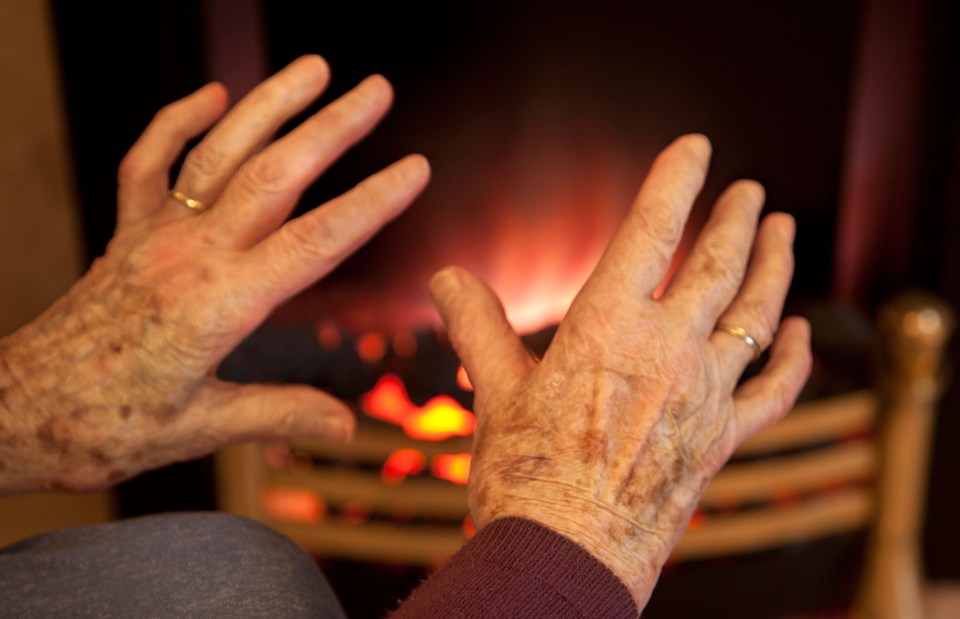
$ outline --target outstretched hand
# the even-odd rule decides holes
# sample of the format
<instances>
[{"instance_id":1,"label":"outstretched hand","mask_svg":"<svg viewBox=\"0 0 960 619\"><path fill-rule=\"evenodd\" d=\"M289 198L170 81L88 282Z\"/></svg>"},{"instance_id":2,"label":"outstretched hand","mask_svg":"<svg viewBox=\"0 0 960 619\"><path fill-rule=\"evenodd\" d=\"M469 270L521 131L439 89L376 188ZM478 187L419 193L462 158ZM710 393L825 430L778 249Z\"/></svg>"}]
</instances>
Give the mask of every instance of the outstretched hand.
<instances>
[{"instance_id":1,"label":"outstretched hand","mask_svg":"<svg viewBox=\"0 0 960 619\"><path fill-rule=\"evenodd\" d=\"M644 607L662 566L682 533L707 482L749 435L787 413L810 372L809 326L799 317L778 321L792 275L794 220L786 214L770 214L757 226L765 194L757 182L737 181L720 197L694 247L659 300L652 294L665 276L708 167L710 144L703 136L693 135L678 139L660 154L628 215L596 269L572 305L542 361L537 364L508 323L496 295L474 275L455 267L439 272L431 282L432 293L473 384L478 418L469 488L470 511L478 528L507 515L532 519L571 538L607 565L630 589L640 609ZM719 324L741 328L762 347L773 345L765 370L738 387L738 379L757 351L746 340L719 329Z\"/></svg>"},{"instance_id":2,"label":"outstretched hand","mask_svg":"<svg viewBox=\"0 0 960 619\"><path fill-rule=\"evenodd\" d=\"M57 488L85 490L105 486L149 468L206 454L223 444L253 438L310 437L340 439L350 437L355 423L349 409L335 398L307 386L235 385L218 380L214 374L219 362L279 304L323 276L414 200L429 180L429 166L421 156L410 156L375 174L349 192L285 224L304 189L344 151L367 134L388 111L393 93L386 79L374 75L275 142L270 140L281 125L314 101L325 88L330 71L320 57L306 55L256 88L225 115L228 95L221 85L211 84L160 111L120 165L117 230L105 253L67 295L34 322L0 342L0 493ZM190 152L173 186L182 200L171 198L168 173L189 139L211 129ZM206 210L187 208L184 197L196 202Z\"/></svg>"}]
</instances>

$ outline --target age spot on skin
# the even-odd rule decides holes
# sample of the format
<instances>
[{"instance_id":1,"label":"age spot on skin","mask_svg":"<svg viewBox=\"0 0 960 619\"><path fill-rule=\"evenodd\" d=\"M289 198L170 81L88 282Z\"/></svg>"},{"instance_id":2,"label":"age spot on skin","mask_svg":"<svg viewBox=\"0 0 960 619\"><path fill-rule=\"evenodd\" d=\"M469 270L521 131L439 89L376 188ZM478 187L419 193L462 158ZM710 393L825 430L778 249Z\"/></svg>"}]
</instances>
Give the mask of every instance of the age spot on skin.
<instances>
[{"instance_id":1,"label":"age spot on skin","mask_svg":"<svg viewBox=\"0 0 960 619\"><path fill-rule=\"evenodd\" d=\"M122 405L119 410L119 415L121 419L125 421L129 420L132 415L133 410L131 406L127 405Z\"/></svg>"},{"instance_id":2,"label":"age spot on skin","mask_svg":"<svg viewBox=\"0 0 960 619\"><path fill-rule=\"evenodd\" d=\"M588 430L582 443L582 451L584 463L590 465L598 462L607 463L608 457L606 446L607 439L604 433L597 430Z\"/></svg>"},{"instance_id":3,"label":"age spot on skin","mask_svg":"<svg viewBox=\"0 0 960 619\"><path fill-rule=\"evenodd\" d=\"M98 448L92 448L88 451L88 455L92 461L101 466L105 466L109 465L113 461L110 457Z\"/></svg>"},{"instance_id":4,"label":"age spot on skin","mask_svg":"<svg viewBox=\"0 0 960 619\"><path fill-rule=\"evenodd\" d=\"M151 323L158 326L164 324L164 321L162 317L162 305L159 299L155 296L151 296L150 301L150 307L148 312L148 316Z\"/></svg>"},{"instance_id":5,"label":"age spot on skin","mask_svg":"<svg viewBox=\"0 0 960 619\"><path fill-rule=\"evenodd\" d=\"M36 437L42 447L46 450L66 454L68 447L56 438L54 430L54 420L46 420L36 429Z\"/></svg>"},{"instance_id":6,"label":"age spot on skin","mask_svg":"<svg viewBox=\"0 0 960 619\"><path fill-rule=\"evenodd\" d=\"M178 408L171 404L162 404L164 405L159 405L155 408L149 411L150 415L159 421L163 422L171 419L176 416L178 412Z\"/></svg>"},{"instance_id":7,"label":"age spot on skin","mask_svg":"<svg viewBox=\"0 0 960 619\"><path fill-rule=\"evenodd\" d=\"M15 433L0 432L0 446L12 448L19 448L23 443L23 439Z\"/></svg>"},{"instance_id":8,"label":"age spot on skin","mask_svg":"<svg viewBox=\"0 0 960 619\"><path fill-rule=\"evenodd\" d=\"M114 342L110 344L110 350L115 354L120 354L123 350L123 346L120 342Z\"/></svg>"}]
</instances>

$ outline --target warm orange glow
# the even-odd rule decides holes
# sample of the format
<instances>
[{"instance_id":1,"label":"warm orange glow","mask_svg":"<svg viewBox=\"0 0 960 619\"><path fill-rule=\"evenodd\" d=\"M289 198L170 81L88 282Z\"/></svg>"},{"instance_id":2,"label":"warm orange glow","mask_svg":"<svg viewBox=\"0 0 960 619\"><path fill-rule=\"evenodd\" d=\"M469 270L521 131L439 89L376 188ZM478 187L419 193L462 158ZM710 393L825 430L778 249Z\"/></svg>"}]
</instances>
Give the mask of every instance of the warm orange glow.
<instances>
[{"instance_id":1,"label":"warm orange glow","mask_svg":"<svg viewBox=\"0 0 960 619\"><path fill-rule=\"evenodd\" d=\"M326 506L322 499L312 491L300 488L286 487L271 487L263 490L260 497L261 505L266 514L279 520L306 523L314 523L323 519L326 514Z\"/></svg>"},{"instance_id":2,"label":"warm orange glow","mask_svg":"<svg viewBox=\"0 0 960 619\"><path fill-rule=\"evenodd\" d=\"M393 485L402 482L407 475L412 475L417 474L423 471L426 465L426 456L421 451L407 448L394 451L387 459L384 464L381 471L381 477L385 483Z\"/></svg>"},{"instance_id":3,"label":"warm orange glow","mask_svg":"<svg viewBox=\"0 0 960 619\"><path fill-rule=\"evenodd\" d=\"M459 387L465 391L472 392L473 390L473 386L467 373L464 366L462 364L458 367L456 380Z\"/></svg>"},{"instance_id":4,"label":"warm orange glow","mask_svg":"<svg viewBox=\"0 0 960 619\"><path fill-rule=\"evenodd\" d=\"M423 440L441 441L454 436L470 436L475 428L475 416L449 396L438 396L433 398L422 407L416 406L409 398L401 380L396 375L388 374L380 378L374 389L361 398L361 404L365 411L373 417L401 426L406 434L412 438Z\"/></svg>"},{"instance_id":5,"label":"warm orange glow","mask_svg":"<svg viewBox=\"0 0 960 619\"><path fill-rule=\"evenodd\" d=\"M400 331L394 335L392 342L393 351L397 356L404 357L409 357L414 355L417 350L417 341L415 336L409 331Z\"/></svg>"},{"instance_id":6,"label":"warm orange glow","mask_svg":"<svg viewBox=\"0 0 960 619\"><path fill-rule=\"evenodd\" d=\"M402 382L398 377L392 374L383 375L374 388L361 398L361 403L366 413L373 417L398 425L402 425L405 418L411 413L415 406L409 399Z\"/></svg>"},{"instance_id":7,"label":"warm orange glow","mask_svg":"<svg viewBox=\"0 0 960 619\"><path fill-rule=\"evenodd\" d=\"M455 436L468 436L473 433L475 426L475 418L473 414L460 406L456 401L447 396L438 396L428 401L425 406L406 419L403 424L403 429L408 436L415 439L440 441Z\"/></svg>"},{"instance_id":8,"label":"warm orange glow","mask_svg":"<svg viewBox=\"0 0 960 619\"><path fill-rule=\"evenodd\" d=\"M335 325L329 322L324 322L318 327L317 334L317 340L321 347L327 350L334 350L339 349L342 344L342 335Z\"/></svg>"},{"instance_id":9,"label":"warm orange glow","mask_svg":"<svg viewBox=\"0 0 960 619\"><path fill-rule=\"evenodd\" d=\"M459 485L466 485L469 477L471 458L470 453L462 453L460 454L443 454L434 457L431 464L431 471L437 477Z\"/></svg>"},{"instance_id":10,"label":"warm orange glow","mask_svg":"<svg viewBox=\"0 0 960 619\"><path fill-rule=\"evenodd\" d=\"M378 333L373 332L362 335L357 341L356 347L359 357L366 363L372 365L379 362L383 357L386 351L386 342L384 336Z\"/></svg>"}]
</instances>

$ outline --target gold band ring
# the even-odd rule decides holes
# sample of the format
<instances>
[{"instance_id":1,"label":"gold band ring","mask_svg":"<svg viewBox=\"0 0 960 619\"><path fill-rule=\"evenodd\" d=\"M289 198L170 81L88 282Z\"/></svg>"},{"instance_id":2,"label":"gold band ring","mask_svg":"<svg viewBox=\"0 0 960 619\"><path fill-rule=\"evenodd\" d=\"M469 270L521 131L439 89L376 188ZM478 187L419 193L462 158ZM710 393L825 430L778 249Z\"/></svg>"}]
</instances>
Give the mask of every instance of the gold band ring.
<instances>
[{"instance_id":1,"label":"gold band ring","mask_svg":"<svg viewBox=\"0 0 960 619\"><path fill-rule=\"evenodd\" d=\"M169 193L169 197L179 202L192 210L199 212L206 210L207 206L204 202L189 197L185 194L172 188Z\"/></svg>"},{"instance_id":2,"label":"gold band ring","mask_svg":"<svg viewBox=\"0 0 960 619\"><path fill-rule=\"evenodd\" d=\"M760 359L762 353L762 349L756 340L751 336L750 336L744 328L725 324L720 324L715 327L715 331L721 331L735 337L739 338L754 349L754 363Z\"/></svg>"}]
</instances>

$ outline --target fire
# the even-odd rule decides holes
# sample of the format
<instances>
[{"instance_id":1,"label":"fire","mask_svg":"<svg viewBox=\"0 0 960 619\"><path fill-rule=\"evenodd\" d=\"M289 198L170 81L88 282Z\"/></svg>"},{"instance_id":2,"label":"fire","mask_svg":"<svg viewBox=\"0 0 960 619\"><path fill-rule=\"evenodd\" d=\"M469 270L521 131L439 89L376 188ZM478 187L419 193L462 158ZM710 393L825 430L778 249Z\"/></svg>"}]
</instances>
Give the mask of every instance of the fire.
<instances>
[{"instance_id":1,"label":"fire","mask_svg":"<svg viewBox=\"0 0 960 619\"><path fill-rule=\"evenodd\" d=\"M402 482L406 476L418 474L423 471L426 465L426 456L421 451L407 448L394 451L385 462L381 471L381 477L385 483L393 485Z\"/></svg>"},{"instance_id":2,"label":"fire","mask_svg":"<svg viewBox=\"0 0 960 619\"><path fill-rule=\"evenodd\" d=\"M470 453L462 453L460 454L447 454L437 455L433 460L431 464L431 471L436 477L447 480L459 485L466 485L469 477L471 458Z\"/></svg>"},{"instance_id":3,"label":"fire","mask_svg":"<svg viewBox=\"0 0 960 619\"><path fill-rule=\"evenodd\" d=\"M411 401L400 378L391 374L385 374L378 382L374 388L361 399L361 404L366 412L372 417L401 426L406 434L412 438L422 440L441 441L454 436L468 436L473 433L476 423L474 415L449 396L442 395L432 398L422 408Z\"/></svg>"},{"instance_id":4,"label":"fire","mask_svg":"<svg viewBox=\"0 0 960 619\"><path fill-rule=\"evenodd\" d=\"M265 513L276 519L293 522L310 523L319 522L327 515L327 507L321 498L310 490L293 487L272 487L262 490L260 497L261 505Z\"/></svg>"}]
</instances>

